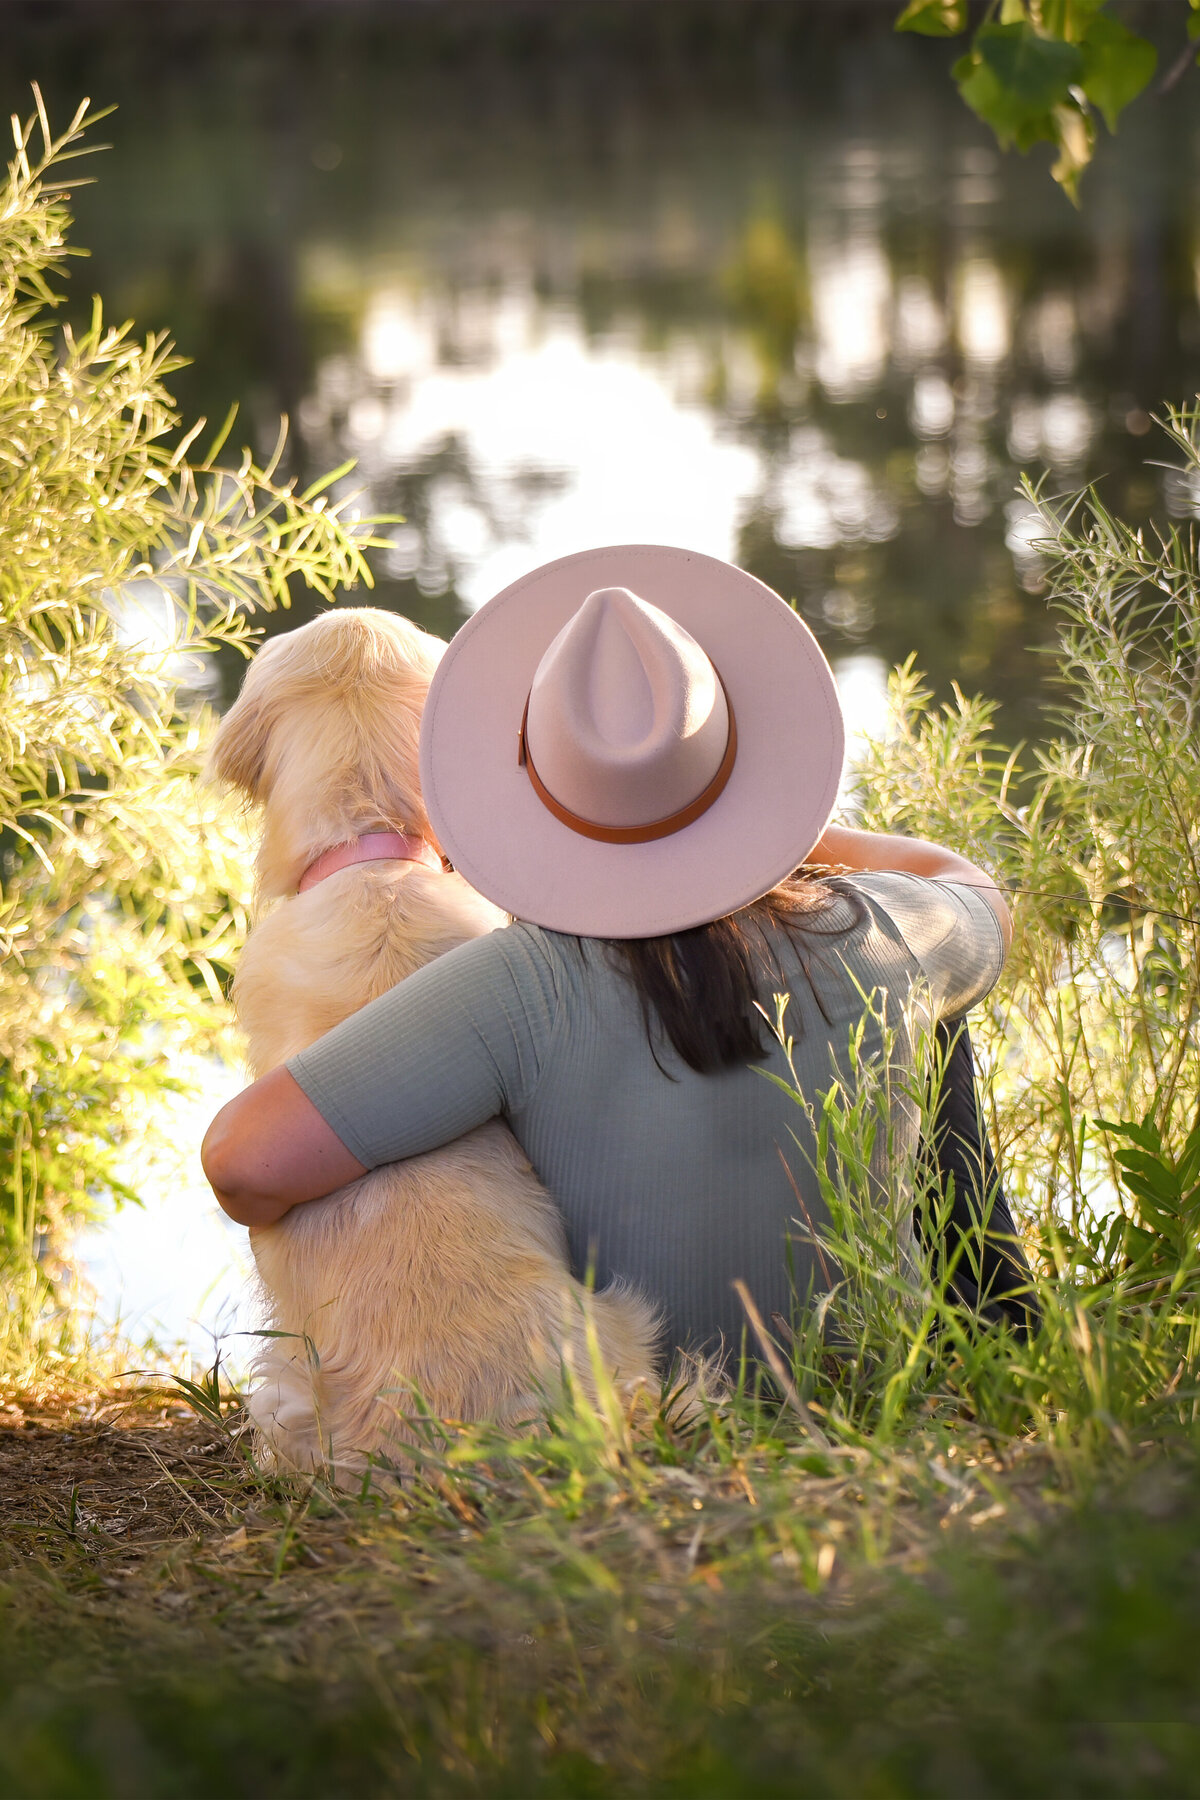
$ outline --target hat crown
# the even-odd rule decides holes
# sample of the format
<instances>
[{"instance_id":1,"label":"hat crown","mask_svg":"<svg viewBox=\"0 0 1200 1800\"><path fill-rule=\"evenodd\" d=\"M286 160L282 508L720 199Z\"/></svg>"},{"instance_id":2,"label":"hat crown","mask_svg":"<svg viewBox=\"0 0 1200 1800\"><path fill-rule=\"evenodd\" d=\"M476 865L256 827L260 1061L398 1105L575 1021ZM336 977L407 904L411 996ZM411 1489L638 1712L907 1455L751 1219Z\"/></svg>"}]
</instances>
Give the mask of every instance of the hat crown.
<instances>
[{"instance_id":1,"label":"hat crown","mask_svg":"<svg viewBox=\"0 0 1200 1800\"><path fill-rule=\"evenodd\" d=\"M660 545L608 545L577 552L531 570L496 595L462 626L435 672L422 722L421 779L429 817L440 846L466 881L509 914L554 932L623 940L677 932L732 913L763 895L802 861L821 835L836 799L845 738L832 673L811 632L789 605L749 573L693 550ZM665 734L677 760L694 756L696 765L668 786L658 770L639 799L628 771L661 738L657 727L671 716L700 725L688 735ZM554 673L564 634L578 665ZM668 701L677 681L688 697L675 711ZM599 826L598 818L637 823Z\"/></svg>"},{"instance_id":2,"label":"hat crown","mask_svg":"<svg viewBox=\"0 0 1200 1800\"><path fill-rule=\"evenodd\" d=\"M594 590L549 645L536 670L529 695L526 732L529 753L546 788L563 807L598 826L637 828L680 811L702 793L720 767L729 738L729 714L721 682L706 652L681 625L625 587Z\"/></svg>"}]
</instances>

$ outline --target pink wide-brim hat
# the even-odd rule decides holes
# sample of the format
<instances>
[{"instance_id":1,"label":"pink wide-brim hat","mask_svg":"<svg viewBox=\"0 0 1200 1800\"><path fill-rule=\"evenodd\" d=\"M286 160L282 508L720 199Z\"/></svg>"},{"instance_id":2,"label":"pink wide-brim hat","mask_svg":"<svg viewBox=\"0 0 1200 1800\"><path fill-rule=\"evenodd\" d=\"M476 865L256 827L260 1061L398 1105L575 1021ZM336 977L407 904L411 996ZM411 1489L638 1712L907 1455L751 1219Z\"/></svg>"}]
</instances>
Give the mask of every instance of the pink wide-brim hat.
<instances>
[{"instance_id":1,"label":"pink wide-brim hat","mask_svg":"<svg viewBox=\"0 0 1200 1800\"><path fill-rule=\"evenodd\" d=\"M727 915L763 896L802 863L823 835L838 794L844 758L844 726L833 673L808 627L777 594L746 572L707 555L672 547L633 544L586 550L539 567L491 599L456 633L434 674L422 720L421 777L426 808L444 854L480 893L513 916L558 932L617 939L664 935ZM645 841L617 841L581 831L578 816L620 825L620 789L609 799L606 767L583 755L596 732L575 712L594 672L586 657L600 655L592 686L609 684L599 703L613 717L629 709L609 650L595 651L597 624L621 646L632 632L633 655L649 659L645 689L665 694L665 710L705 710L698 726L680 725L675 750L659 726L647 734L662 762L663 814L674 814L692 781L704 809L680 827ZM645 784L659 778L642 762L636 772L644 790L630 822L657 815ZM736 724L735 751L716 767L726 740L725 703ZM539 792L538 770L554 788L555 808ZM689 777L685 751L700 759Z\"/></svg>"}]
</instances>

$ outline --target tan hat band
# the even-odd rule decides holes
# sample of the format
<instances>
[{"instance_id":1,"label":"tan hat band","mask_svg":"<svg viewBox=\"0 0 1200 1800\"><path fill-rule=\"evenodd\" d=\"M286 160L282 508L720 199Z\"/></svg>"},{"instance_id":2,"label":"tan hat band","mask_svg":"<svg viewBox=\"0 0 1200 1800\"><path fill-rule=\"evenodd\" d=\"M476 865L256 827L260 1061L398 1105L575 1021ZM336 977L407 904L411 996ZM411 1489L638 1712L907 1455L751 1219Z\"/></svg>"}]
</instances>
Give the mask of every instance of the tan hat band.
<instances>
[{"instance_id":1,"label":"tan hat band","mask_svg":"<svg viewBox=\"0 0 1200 1800\"><path fill-rule=\"evenodd\" d=\"M561 804L544 785L530 755L527 739L528 694L520 726L518 765L525 768L531 784L540 801L553 816L578 835L601 842L615 844L647 843L667 837L685 828L709 810L726 786L736 760L737 736L734 712L720 675L714 670L725 698L728 715L728 736L724 755L712 779L695 799L674 813L645 825L625 828L601 825L577 815Z\"/></svg>"}]
</instances>

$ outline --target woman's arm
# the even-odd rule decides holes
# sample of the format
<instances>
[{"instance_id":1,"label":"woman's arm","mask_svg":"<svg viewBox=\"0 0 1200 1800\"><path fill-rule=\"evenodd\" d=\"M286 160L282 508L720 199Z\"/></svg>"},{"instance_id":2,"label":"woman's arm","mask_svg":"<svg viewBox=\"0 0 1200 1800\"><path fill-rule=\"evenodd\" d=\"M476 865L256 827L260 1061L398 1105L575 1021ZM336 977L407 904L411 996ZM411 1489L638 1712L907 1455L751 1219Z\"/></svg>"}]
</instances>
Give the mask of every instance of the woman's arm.
<instances>
[{"instance_id":1,"label":"woman's arm","mask_svg":"<svg viewBox=\"0 0 1200 1800\"><path fill-rule=\"evenodd\" d=\"M213 1119L202 1150L203 1167L223 1209L240 1223L258 1227L273 1223L294 1205L328 1195L375 1167L433 1150L503 1112L520 1110L539 1079L543 1049L552 1034L557 1004L553 975L544 957L519 930L493 932L448 951L369 1004L235 1098Z\"/></svg>"},{"instance_id":2,"label":"woman's arm","mask_svg":"<svg viewBox=\"0 0 1200 1800\"><path fill-rule=\"evenodd\" d=\"M203 1169L223 1210L239 1224L259 1228L276 1222L293 1205L329 1194L366 1173L366 1166L353 1156L286 1068L281 1065L223 1106L210 1124L200 1152Z\"/></svg>"},{"instance_id":3,"label":"woman's arm","mask_svg":"<svg viewBox=\"0 0 1200 1800\"><path fill-rule=\"evenodd\" d=\"M860 830L831 823L807 860L811 863L826 863L863 871L899 871L937 880L953 881L977 889L997 917L1006 953L1012 938L1012 918L1004 896L990 875L962 855L928 841Z\"/></svg>"}]
</instances>

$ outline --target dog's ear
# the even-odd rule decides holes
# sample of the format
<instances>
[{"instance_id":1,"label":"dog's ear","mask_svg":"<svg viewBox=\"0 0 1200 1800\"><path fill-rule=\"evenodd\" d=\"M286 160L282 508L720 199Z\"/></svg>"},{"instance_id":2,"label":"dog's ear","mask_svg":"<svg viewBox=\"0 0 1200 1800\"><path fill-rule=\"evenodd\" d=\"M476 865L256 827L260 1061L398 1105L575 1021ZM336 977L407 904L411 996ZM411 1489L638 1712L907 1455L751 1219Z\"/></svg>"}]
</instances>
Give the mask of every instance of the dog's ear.
<instances>
[{"instance_id":1,"label":"dog's ear","mask_svg":"<svg viewBox=\"0 0 1200 1800\"><path fill-rule=\"evenodd\" d=\"M207 771L210 777L236 787L250 800L261 799L260 790L274 717L274 708L264 684L254 679L255 670L252 664L239 698L221 720L208 757Z\"/></svg>"}]
</instances>

